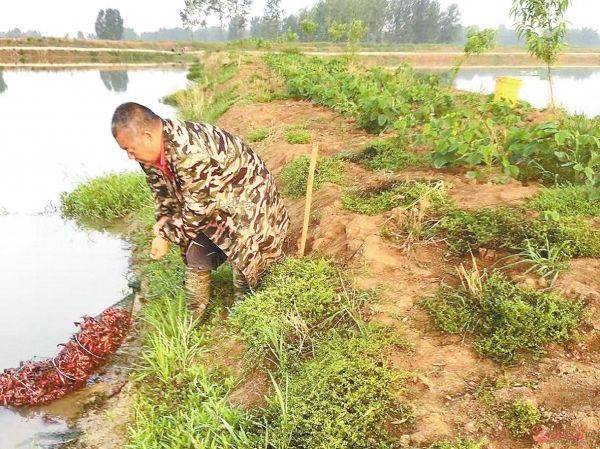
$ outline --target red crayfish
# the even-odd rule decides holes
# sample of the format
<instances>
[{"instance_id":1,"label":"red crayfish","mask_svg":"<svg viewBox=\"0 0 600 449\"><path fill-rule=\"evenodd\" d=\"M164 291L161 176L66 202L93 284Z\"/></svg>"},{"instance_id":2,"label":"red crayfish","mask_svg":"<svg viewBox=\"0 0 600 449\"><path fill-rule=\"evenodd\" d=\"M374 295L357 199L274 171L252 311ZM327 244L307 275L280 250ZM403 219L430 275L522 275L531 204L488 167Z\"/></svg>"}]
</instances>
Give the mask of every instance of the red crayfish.
<instances>
[{"instance_id":1,"label":"red crayfish","mask_svg":"<svg viewBox=\"0 0 600 449\"><path fill-rule=\"evenodd\" d=\"M105 362L109 356L115 353L120 346L131 324L131 316L128 312L115 308L110 308L103 312L98 318L85 317L81 323L74 323L81 329L62 348L58 355L51 359L23 362L19 368L6 369L0 376L0 404L6 406L19 406L43 404L60 398L75 390L84 386L89 378L97 368Z\"/></svg>"}]
</instances>

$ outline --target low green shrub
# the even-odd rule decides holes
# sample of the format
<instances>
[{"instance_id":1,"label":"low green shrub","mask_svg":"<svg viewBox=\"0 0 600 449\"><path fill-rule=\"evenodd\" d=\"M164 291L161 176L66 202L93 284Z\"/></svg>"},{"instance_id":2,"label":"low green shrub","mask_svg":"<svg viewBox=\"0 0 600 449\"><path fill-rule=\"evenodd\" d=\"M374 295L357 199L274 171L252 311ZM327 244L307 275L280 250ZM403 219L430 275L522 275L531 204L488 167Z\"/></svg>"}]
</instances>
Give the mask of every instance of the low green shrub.
<instances>
[{"instance_id":1,"label":"low green shrub","mask_svg":"<svg viewBox=\"0 0 600 449\"><path fill-rule=\"evenodd\" d=\"M452 201L447 194L448 190L448 185L442 182L416 181L405 181L378 187L374 189L358 190L350 190L345 193L342 199L343 206L348 210L358 213L368 215L376 215L400 206L410 207L427 200L433 209L442 210L451 206Z\"/></svg>"},{"instance_id":2,"label":"low green shrub","mask_svg":"<svg viewBox=\"0 0 600 449\"><path fill-rule=\"evenodd\" d=\"M229 325L239 333L251 356L258 358L265 358L281 366L285 366L289 360L297 360L299 355L311 349L320 335L332 327L332 320L334 316L344 317L344 308L348 303L340 292L341 280L337 271L330 262L324 259L298 259L288 258L273 268L266 276L260 290L235 306L229 319Z\"/></svg>"},{"instance_id":3,"label":"low green shrub","mask_svg":"<svg viewBox=\"0 0 600 449\"><path fill-rule=\"evenodd\" d=\"M293 449L355 448L366 449L392 447L392 438L389 431L392 421L403 422L412 420L412 409L398 400L396 393L401 385L399 373L393 371L386 357L386 338L375 328L369 326L363 334L358 334L349 338L332 332L318 349L314 359L306 362L289 377L284 377L276 387L276 393L270 400L265 414L272 446Z\"/></svg>"},{"instance_id":4,"label":"low green shrub","mask_svg":"<svg viewBox=\"0 0 600 449\"><path fill-rule=\"evenodd\" d=\"M529 401L517 399L513 403L502 415L507 424L508 428L515 437L522 437L531 434L540 421L541 415L537 407Z\"/></svg>"},{"instance_id":5,"label":"low green shrub","mask_svg":"<svg viewBox=\"0 0 600 449\"><path fill-rule=\"evenodd\" d=\"M253 143L262 141L266 139L270 134L270 130L266 128L257 128L247 133L246 138L246 139L249 143Z\"/></svg>"},{"instance_id":6,"label":"low green shrub","mask_svg":"<svg viewBox=\"0 0 600 449\"><path fill-rule=\"evenodd\" d=\"M542 189L529 203L529 207L542 213L548 213L566 216L591 216L596 217L600 216L600 189L586 186L564 186Z\"/></svg>"},{"instance_id":7,"label":"low green shrub","mask_svg":"<svg viewBox=\"0 0 600 449\"><path fill-rule=\"evenodd\" d=\"M577 217L560 217L556 220L546 219L544 217L536 218L522 208L495 207L480 209L474 211L460 210L451 210L432 228L432 232L443 237L448 245L450 253L461 256L476 251L480 248L503 249L515 252L531 246L535 249L542 249L550 245L560 247L565 259L576 257L594 257L600 253L600 231L593 229L588 221Z\"/></svg>"},{"instance_id":8,"label":"low green shrub","mask_svg":"<svg viewBox=\"0 0 600 449\"><path fill-rule=\"evenodd\" d=\"M412 166L418 166L428 164L428 156L420 155L414 153L406 149L407 145L398 138L387 138L389 139L378 140L370 143L358 151L354 152L347 152L342 155L343 159L363 165L373 170L400 170Z\"/></svg>"},{"instance_id":9,"label":"low green shrub","mask_svg":"<svg viewBox=\"0 0 600 449\"><path fill-rule=\"evenodd\" d=\"M309 130L302 126L291 126L286 130L285 137L287 142L291 144L306 144L310 143L311 139L311 134Z\"/></svg>"},{"instance_id":10,"label":"low green shrub","mask_svg":"<svg viewBox=\"0 0 600 449\"><path fill-rule=\"evenodd\" d=\"M300 156L285 166L282 170L280 175L281 193L286 197L294 199L303 196L306 192L310 161L308 156ZM318 190L326 182L341 184L344 182L342 161L337 158L324 156L319 158L315 171L313 189Z\"/></svg>"},{"instance_id":11,"label":"low green shrub","mask_svg":"<svg viewBox=\"0 0 600 449\"><path fill-rule=\"evenodd\" d=\"M443 331L451 333L469 333L475 336L474 348L480 353L488 356L500 362L514 362L523 353L531 353L537 356L543 355L547 344L553 342L559 343L570 339L581 318L583 307L582 302L572 301L555 292L543 292L518 286L512 283L501 273L496 271L490 275L484 274L480 281L481 289L468 289L464 286L458 288L442 286L436 296L424 300L423 304L430 312L438 325Z\"/></svg>"},{"instance_id":12,"label":"low green shrub","mask_svg":"<svg viewBox=\"0 0 600 449\"><path fill-rule=\"evenodd\" d=\"M131 172L130 173L110 174L86 181L80 185L73 192L61 194L61 212L64 217L77 219L82 221L95 220L109 221L125 217L152 203L152 198L143 173Z\"/></svg>"}]
</instances>

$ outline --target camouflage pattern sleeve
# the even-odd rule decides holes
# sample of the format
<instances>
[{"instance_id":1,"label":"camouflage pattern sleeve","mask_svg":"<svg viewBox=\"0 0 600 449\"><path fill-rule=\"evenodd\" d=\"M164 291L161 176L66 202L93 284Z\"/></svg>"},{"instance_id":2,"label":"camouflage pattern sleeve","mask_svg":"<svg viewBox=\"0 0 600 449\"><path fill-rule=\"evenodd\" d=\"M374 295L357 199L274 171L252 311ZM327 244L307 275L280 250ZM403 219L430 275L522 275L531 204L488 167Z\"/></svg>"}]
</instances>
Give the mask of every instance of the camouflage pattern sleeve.
<instances>
[{"instance_id":1,"label":"camouflage pattern sleeve","mask_svg":"<svg viewBox=\"0 0 600 449\"><path fill-rule=\"evenodd\" d=\"M160 220L163 216L172 217L179 211L179 205L176 199L172 198L164 178L158 169L149 165L140 164L146 175L147 184L148 184L152 192L154 200L156 221Z\"/></svg>"},{"instance_id":2,"label":"camouflage pattern sleeve","mask_svg":"<svg viewBox=\"0 0 600 449\"><path fill-rule=\"evenodd\" d=\"M161 236L172 243L182 245L184 241L181 230L182 219L181 218L181 209L179 201L171 196L169 189L164 178L158 169L149 165L140 164L146 175L147 182L152 192L154 200L156 221L158 221L163 217L169 217L168 222L160 228L159 232Z\"/></svg>"}]
</instances>

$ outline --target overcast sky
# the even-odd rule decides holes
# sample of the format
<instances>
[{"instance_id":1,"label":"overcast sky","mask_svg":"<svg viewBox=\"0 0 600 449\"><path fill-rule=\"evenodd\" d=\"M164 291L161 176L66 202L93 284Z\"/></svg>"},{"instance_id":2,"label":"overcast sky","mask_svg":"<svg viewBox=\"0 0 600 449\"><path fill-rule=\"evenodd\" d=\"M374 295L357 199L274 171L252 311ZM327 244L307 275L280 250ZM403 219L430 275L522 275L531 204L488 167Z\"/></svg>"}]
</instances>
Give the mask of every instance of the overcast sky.
<instances>
[{"instance_id":1,"label":"overcast sky","mask_svg":"<svg viewBox=\"0 0 600 449\"><path fill-rule=\"evenodd\" d=\"M94 24L98 10L110 7L119 9L125 21L125 26L133 28L137 31L152 31L162 27L174 27L181 26L179 12L185 0L6 0L2 0L3 5L0 14L0 31L6 31L17 27L23 30L33 29L41 31L45 35L63 36L67 33L73 35L79 30L89 33L94 31ZM482 27L494 27L502 23L512 25L508 13L512 0L439 0L444 7L452 3L458 4L462 14L462 24L467 25L478 25ZM588 27L600 30L600 0L573 0L568 17L572 27ZM287 15L296 12L301 8L314 5L317 0L283 0L282 4ZM260 15L266 0L255 0L251 15Z\"/></svg>"}]
</instances>

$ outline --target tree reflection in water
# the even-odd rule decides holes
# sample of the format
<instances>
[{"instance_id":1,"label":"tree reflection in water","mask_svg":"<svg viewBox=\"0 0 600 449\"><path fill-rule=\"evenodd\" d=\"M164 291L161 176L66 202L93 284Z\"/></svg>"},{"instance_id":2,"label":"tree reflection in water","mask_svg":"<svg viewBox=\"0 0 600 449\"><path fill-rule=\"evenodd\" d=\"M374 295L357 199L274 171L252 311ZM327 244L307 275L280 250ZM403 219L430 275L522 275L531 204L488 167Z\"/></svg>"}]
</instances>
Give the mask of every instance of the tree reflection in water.
<instances>
[{"instance_id":1,"label":"tree reflection in water","mask_svg":"<svg viewBox=\"0 0 600 449\"><path fill-rule=\"evenodd\" d=\"M4 93L7 89L8 87L4 80L2 71L0 71L0 94Z\"/></svg>"},{"instance_id":2,"label":"tree reflection in water","mask_svg":"<svg viewBox=\"0 0 600 449\"><path fill-rule=\"evenodd\" d=\"M127 90L129 80L127 71L100 71L100 76L107 90L117 92L126 92Z\"/></svg>"}]
</instances>

